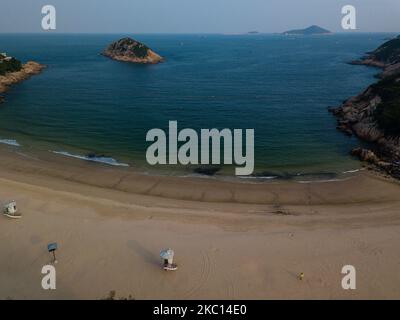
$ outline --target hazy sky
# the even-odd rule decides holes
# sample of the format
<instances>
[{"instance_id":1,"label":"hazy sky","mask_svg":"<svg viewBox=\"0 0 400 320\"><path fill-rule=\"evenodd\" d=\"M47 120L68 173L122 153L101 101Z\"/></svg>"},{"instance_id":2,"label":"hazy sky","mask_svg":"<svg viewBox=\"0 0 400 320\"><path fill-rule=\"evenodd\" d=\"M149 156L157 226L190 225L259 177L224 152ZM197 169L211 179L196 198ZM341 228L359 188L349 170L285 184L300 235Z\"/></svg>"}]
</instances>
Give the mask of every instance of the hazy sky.
<instances>
[{"instance_id":1,"label":"hazy sky","mask_svg":"<svg viewBox=\"0 0 400 320\"><path fill-rule=\"evenodd\" d=\"M343 5L350 4L355 6L357 10L357 27L360 32L400 32L400 0L44 0L0 0L0 32L44 32L41 28L41 9L43 5L50 4L55 6L57 11L57 32L112 33L238 33L256 30L263 32L282 32L289 29L306 27L312 24L316 24L334 31L341 31L341 9Z\"/></svg>"}]
</instances>

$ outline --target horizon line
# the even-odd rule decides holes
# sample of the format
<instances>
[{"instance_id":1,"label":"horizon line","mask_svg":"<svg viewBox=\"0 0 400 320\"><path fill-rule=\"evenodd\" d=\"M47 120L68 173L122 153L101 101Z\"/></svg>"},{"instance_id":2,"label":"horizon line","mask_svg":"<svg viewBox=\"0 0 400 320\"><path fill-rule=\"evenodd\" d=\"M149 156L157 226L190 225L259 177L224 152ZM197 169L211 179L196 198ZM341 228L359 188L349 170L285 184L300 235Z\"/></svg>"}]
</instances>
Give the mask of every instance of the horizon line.
<instances>
[{"instance_id":1,"label":"horizon line","mask_svg":"<svg viewBox=\"0 0 400 320\"><path fill-rule=\"evenodd\" d=\"M261 32L252 33L255 31L237 32L135 32L129 31L107 32L69 32L47 31L25 32L1 32L0 30L0 34L41 34L46 35L54 34L52 35L73 34L94 34L101 35L123 34L130 33L128 34L147 35L197 35L201 34L218 35L260 35L264 34L273 35L284 35L286 31L282 32ZM400 31L365 31L354 30L350 31L331 31L332 34L344 34L377 33L400 33ZM320 34L323 35L329 35L327 34ZM313 35L319 35L318 33Z\"/></svg>"}]
</instances>

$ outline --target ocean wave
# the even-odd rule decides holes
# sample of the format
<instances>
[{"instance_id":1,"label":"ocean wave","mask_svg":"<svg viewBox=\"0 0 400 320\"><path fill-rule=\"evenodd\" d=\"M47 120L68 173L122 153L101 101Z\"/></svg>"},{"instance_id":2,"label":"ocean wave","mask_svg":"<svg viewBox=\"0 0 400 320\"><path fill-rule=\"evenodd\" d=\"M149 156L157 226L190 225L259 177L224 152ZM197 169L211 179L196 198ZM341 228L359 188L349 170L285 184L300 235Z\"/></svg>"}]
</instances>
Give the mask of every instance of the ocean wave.
<instances>
[{"instance_id":1,"label":"ocean wave","mask_svg":"<svg viewBox=\"0 0 400 320\"><path fill-rule=\"evenodd\" d=\"M8 145L20 147L21 146L16 140L10 139L0 139L0 143L2 144L6 144Z\"/></svg>"},{"instance_id":2,"label":"ocean wave","mask_svg":"<svg viewBox=\"0 0 400 320\"><path fill-rule=\"evenodd\" d=\"M354 173L365 170L362 168L361 169L357 169L345 171L342 173L344 174Z\"/></svg>"},{"instance_id":3,"label":"ocean wave","mask_svg":"<svg viewBox=\"0 0 400 320\"><path fill-rule=\"evenodd\" d=\"M82 160L100 163L114 166L118 166L129 167L129 165L124 163L121 163L114 159L110 157L100 156L84 156L72 154L68 152L62 151L50 151L56 154L74 158Z\"/></svg>"},{"instance_id":4,"label":"ocean wave","mask_svg":"<svg viewBox=\"0 0 400 320\"><path fill-rule=\"evenodd\" d=\"M352 178L341 178L343 179L336 178L336 179L318 180L305 180L297 181L298 183L303 184L323 183L336 182L341 182L346 181Z\"/></svg>"},{"instance_id":5,"label":"ocean wave","mask_svg":"<svg viewBox=\"0 0 400 320\"><path fill-rule=\"evenodd\" d=\"M280 177L278 176L236 176L240 179L248 179L265 180L272 180L277 179Z\"/></svg>"}]
</instances>

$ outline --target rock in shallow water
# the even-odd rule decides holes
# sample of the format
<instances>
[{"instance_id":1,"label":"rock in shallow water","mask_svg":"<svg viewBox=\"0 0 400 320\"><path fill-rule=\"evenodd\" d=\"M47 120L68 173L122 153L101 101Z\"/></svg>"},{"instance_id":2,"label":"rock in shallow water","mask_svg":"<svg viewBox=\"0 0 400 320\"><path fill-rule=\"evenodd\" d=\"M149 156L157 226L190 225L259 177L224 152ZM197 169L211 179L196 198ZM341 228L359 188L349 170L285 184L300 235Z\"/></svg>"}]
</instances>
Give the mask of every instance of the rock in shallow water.
<instances>
[{"instance_id":1,"label":"rock in shallow water","mask_svg":"<svg viewBox=\"0 0 400 320\"><path fill-rule=\"evenodd\" d=\"M380 159L376 156L374 152L370 150L361 148L356 148L351 151L351 155L358 157L361 161L370 162L368 163L377 164L380 162Z\"/></svg>"}]
</instances>

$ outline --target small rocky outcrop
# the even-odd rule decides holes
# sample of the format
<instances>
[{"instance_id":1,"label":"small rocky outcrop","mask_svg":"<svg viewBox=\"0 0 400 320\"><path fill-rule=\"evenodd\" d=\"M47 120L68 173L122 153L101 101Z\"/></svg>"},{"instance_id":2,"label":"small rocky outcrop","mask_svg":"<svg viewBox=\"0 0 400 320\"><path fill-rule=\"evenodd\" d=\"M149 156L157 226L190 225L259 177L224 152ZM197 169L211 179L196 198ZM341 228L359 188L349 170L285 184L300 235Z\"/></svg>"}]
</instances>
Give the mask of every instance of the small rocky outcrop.
<instances>
[{"instance_id":1,"label":"small rocky outcrop","mask_svg":"<svg viewBox=\"0 0 400 320\"><path fill-rule=\"evenodd\" d=\"M351 151L351 155L352 155L359 158L362 161L368 162L372 164L378 164L380 161L379 157L371 150L367 149L365 149L358 147L360 148L356 148Z\"/></svg>"},{"instance_id":2,"label":"small rocky outcrop","mask_svg":"<svg viewBox=\"0 0 400 320\"><path fill-rule=\"evenodd\" d=\"M164 61L164 58L163 58L148 47L138 41L134 40L130 38L123 38L109 45L101 54L105 56L118 61L130 62L134 63L143 64L156 64Z\"/></svg>"},{"instance_id":3,"label":"small rocky outcrop","mask_svg":"<svg viewBox=\"0 0 400 320\"><path fill-rule=\"evenodd\" d=\"M369 149L360 148L356 148L351 151L351 155L358 158L359 160L367 163L374 168L379 170L385 172L395 178L400 179L400 163L395 161L389 158L381 158L373 151Z\"/></svg>"}]
</instances>

